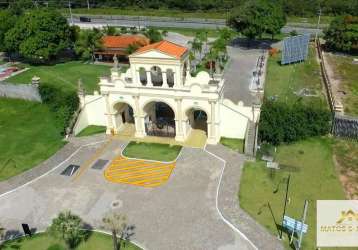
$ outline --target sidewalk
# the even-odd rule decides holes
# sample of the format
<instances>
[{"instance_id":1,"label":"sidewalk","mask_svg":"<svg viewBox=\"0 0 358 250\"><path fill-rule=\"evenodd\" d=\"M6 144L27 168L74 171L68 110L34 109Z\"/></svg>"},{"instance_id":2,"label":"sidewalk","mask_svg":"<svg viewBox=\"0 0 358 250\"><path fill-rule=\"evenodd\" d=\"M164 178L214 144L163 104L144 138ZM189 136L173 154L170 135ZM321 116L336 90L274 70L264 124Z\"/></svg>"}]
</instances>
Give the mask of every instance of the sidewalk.
<instances>
[{"instance_id":1,"label":"sidewalk","mask_svg":"<svg viewBox=\"0 0 358 250\"><path fill-rule=\"evenodd\" d=\"M207 145L206 150L211 153L221 158L226 161L225 169L222 177L218 200L218 205L219 209L225 218L247 236L249 240L255 244L258 249L271 250L279 250L284 249L283 245L261 225L249 216L240 206L238 197L242 168L245 160L245 156L237 153L220 144L216 145Z\"/></svg>"}]
</instances>

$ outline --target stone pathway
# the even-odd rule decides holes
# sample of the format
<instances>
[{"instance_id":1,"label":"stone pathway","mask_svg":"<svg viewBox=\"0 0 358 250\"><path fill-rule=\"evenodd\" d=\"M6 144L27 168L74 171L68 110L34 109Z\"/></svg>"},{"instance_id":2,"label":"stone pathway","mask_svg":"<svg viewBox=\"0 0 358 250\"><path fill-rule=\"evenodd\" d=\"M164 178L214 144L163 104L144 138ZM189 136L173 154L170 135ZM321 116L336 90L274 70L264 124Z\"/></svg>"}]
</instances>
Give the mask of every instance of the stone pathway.
<instances>
[{"instance_id":1,"label":"stone pathway","mask_svg":"<svg viewBox=\"0 0 358 250\"><path fill-rule=\"evenodd\" d=\"M277 250L283 250L284 248L280 241L272 235L262 226L249 216L240 206L238 197L240 180L243 164L245 160L245 156L237 153L220 144L216 145L207 145L206 150L211 153L225 160L226 162L225 170L222 177L219 195L218 204L219 209L222 213L225 219L229 221L243 233L249 240L255 244L258 249Z\"/></svg>"}]
</instances>

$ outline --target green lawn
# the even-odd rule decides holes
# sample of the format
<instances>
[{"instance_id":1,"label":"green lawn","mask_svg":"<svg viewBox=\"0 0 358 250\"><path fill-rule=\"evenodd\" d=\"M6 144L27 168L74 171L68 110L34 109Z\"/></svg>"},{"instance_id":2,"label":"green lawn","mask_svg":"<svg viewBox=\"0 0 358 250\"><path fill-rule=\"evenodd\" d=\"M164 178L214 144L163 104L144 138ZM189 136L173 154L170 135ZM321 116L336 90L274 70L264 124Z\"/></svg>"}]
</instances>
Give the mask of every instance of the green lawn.
<instances>
[{"instance_id":1,"label":"green lawn","mask_svg":"<svg viewBox=\"0 0 358 250\"><path fill-rule=\"evenodd\" d=\"M141 16L155 16L164 17L187 18L196 18L217 19L226 19L227 15L226 11L197 11L187 12L182 10L168 9L152 9L120 8L93 8L89 10L86 8L76 8L72 9L72 13L77 14L81 14L104 15L118 15ZM65 15L69 15L68 9L63 9L62 11Z\"/></svg>"},{"instance_id":2,"label":"green lawn","mask_svg":"<svg viewBox=\"0 0 358 250\"><path fill-rule=\"evenodd\" d=\"M241 139L229 138L222 137L220 140L220 143L229 148L235 151L238 151L239 153L243 153L244 149L244 140Z\"/></svg>"},{"instance_id":3,"label":"green lawn","mask_svg":"<svg viewBox=\"0 0 358 250\"><path fill-rule=\"evenodd\" d=\"M42 82L46 82L51 83L58 85L71 85L77 88L78 80L81 79L85 90L90 93L94 90L98 90L99 77L105 75L110 75L110 66L100 65L88 64L78 61L70 61L72 62L61 63L49 66L29 66L30 70L10 78L6 80L11 83L31 83L31 78L35 75L40 77Z\"/></svg>"},{"instance_id":4,"label":"green lawn","mask_svg":"<svg viewBox=\"0 0 358 250\"><path fill-rule=\"evenodd\" d=\"M255 162L246 162L242 173L239 198L241 207L245 210L256 220L267 228L272 234L277 235L277 231L269 210L266 204L270 202L273 212L278 223L281 223L285 190L285 178L291 173L291 178L289 192L289 203L287 207L287 215L296 219L300 219L302 215L303 205L305 199L309 200L309 207L306 221L309 227L308 233L304 238L302 249L316 249L315 245L316 233L316 200L323 199L345 199L344 193L338 178L332 158L332 149L333 141L329 138L312 138L312 139L278 147L275 160L282 164L281 169L277 171L271 176L270 172L265 166L264 162L259 161ZM284 243L289 250L288 243L286 233ZM273 192L281 181L277 194Z\"/></svg>"},{"instance_id":5,"label":"green lawn","mask_svg":"<svg viewBox=\"0 0 358 250\"><path fill-rule=\"evenodd\" d=\"M100 133L102 133L106 132L106 127L104 126L89 125L81 131L75 136L79 137L88 136Z\"/></svg>"},{"instance_id":6,"label":"green lawn","mask_svg":"<svg viewBox=\"0 0 358 250\"><path fill-rule=\"evenodd\" d=\"M345 113L358 116L358 65L352 63L354 56L345 56L329 54L327 56L329 64L333 66L336 78L341 80L341 85L340 89L341 89L347 94L343 98L343 104Z\"/></svg>"},{"instance_id":7,"label":"green lawn","mask_svg":"<svg viewBox=\"0 0 358 250\"><path fill-rule=\"evenodd\" d=\"M61 135L62 128L56 122L54 115L46 105L28 101L13 99L0 98L0 175L0 181L7 179L33 167L48 158L64 145L63 137Z\"/></svg>"},{"instance_id":8,"label":"green lawn","mask_svg":"<svg viewBox=\"0 0 358 250\"><path fill-rule=\"evenodd\" d=\"M3 246L0 246L1 250L19 249L24 250L63 250L67 249L63 242L50 236L45 233L37 234L31 238L28 237L10 241L6 242ZM80 244L75 250L112 250L113 248L112 237L104 234L93 232L88 239ZM140 248L129 242L124 245L121 246L120 250L139 250Z\"/></svg>"},{"instance_id":9,"label":"green lawn","mask_svg":"<svg viewBox=\"0 0 358 250\"><path fill-rule=\"evenodd\" d=\"M127 157L134 158L162 161L169 162L175 160L180 152L182 147L177 145L162 144L156 143L151 143L137 142L131 141L126 147L123 152L123 155Z\"/></svg>"},{"instance_id":10,"label":"green lawn","mask_svg":"<svg viewBox=\"0 0 358 250\"><path fill-rule=\"evenodd\" d=\"M288 16L287 18L287 22L290 23L299 23L312 25L312 26L316 27L318 20L318 16L308 17L302 17L292 16ZM323 25L327 25L335 18L332 16L321 16L320 24Z\"/></svg>"},{"instance_id":11,"label":"green lawn","mask_svg":"<svg viewBox=\"0 0 358 250\"><path fill-rule=\"evenodd\" d=\"M308 59L304 62L287 65L280 65L281 55L280 53L274 56L270 56L268 60L267 75L265 85L265 97L270 98L275 97L282 101L289 103L293 103L302 98L293 93L305 88L309 89L311 93L319 97L303 97L304 100L317 102L321 103L324 99L324 95L322 93L322 88L320 76L320 69L315 57L315 48L310 47Z\"/></svg>"}]
</instances>

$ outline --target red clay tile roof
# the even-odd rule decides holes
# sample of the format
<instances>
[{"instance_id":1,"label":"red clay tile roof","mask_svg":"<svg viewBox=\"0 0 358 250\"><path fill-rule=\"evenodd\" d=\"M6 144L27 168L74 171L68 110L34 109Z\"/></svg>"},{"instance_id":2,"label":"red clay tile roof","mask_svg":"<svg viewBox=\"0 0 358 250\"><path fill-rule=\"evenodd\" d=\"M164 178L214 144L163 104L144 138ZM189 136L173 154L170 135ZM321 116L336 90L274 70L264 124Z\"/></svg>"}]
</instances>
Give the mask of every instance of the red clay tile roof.
<instances>
[{"instance_id":1,"label":"red clay tile roof","mask_svg":"<svg viewBox=\"0 0 358 250\"><path fill-rule=\"evenodd\" d=\"M135 54L144 52L152 50L157 50L162 52L166 54L168 54L177 58L181 58L182 55L188 50L187 48L173 43L165 40L162 40L162 41L145 46L138 49L135 53Z\"/></svg>"},{"instance_id":2,"label":"red clay tile roof","mask_svg":"<svg viewBox=\"0 0 358 250\"><path fill-rule=\"evenodd\" d=\"M104 36L102 39L104 48L126 48L130 45L132 44L136 44L140 46L144 46L149 44L149 39L144 36L140 35L123 35L119 36Z\"/></svg>"}]
</instances>

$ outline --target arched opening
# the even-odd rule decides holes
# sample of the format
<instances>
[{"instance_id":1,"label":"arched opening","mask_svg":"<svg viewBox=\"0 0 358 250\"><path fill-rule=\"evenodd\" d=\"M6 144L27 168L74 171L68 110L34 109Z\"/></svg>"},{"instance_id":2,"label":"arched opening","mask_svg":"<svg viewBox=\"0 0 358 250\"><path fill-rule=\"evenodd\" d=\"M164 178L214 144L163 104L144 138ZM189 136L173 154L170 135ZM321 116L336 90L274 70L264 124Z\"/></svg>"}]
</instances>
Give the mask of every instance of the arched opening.
<instances>
[{"instance_id":1,"label":"arched opening","mask_svg":"<svg viewBox=\"0 0 358 250\"><path fill-rule=\"evenodd\" d=\"M166 74L167 79L167 83L169 87L173 87L174 85L174 73L172 69L167 69Z\"/></svg>"},{"instance_id":2,"label":"arched opening","mask_svg":"<svg viewBox=\"0 0 358 250\"><path fill-rule=\"evenodd\" d=\"M115 128L117 133L125 131L129 133L131 130L134 134L135 127L134 126L135 121L134 120L134 115L133 108L128 104L124 102L119 102L115 104L114 104L113 108L115 112Z\"/></svg>"},{"instance_id":3,"label":"arched opening","mask_svg":"<svg viewBox=\"0 0 358 250\"><path fill-rule=\"evenodd\" d=\"M207 113L201 109L197 108L192 108L187 111L186 114L188 118L189 124L192 129L193 130L198 132L196 133L204 134L206 137L208 133L207 119L208 121Z\"/></svg>"},{"instance_id":4,"label":"arched opening","mask_svg":"<svg viewBox=\"0 0 358 250\"><path fill-rule=\"evenodd\" d=\"M143 109L146 115L145 118L145 127L147 135L155 136L170 137L175 137L176 133L175 126L175 114L172 108L167 104L163 102L158 102L154 101L145 105Z\"/></svg>"},{"instance_id":5,"label":"arched opening","mask_svg":"<svg viewBox=\"0 0 358 250\"><path fill-rule=\"evenodd\" d=\"M147 76L145 68L141 67L139 69L139 75L140 81L142 85L147 85Z\"/></svg>"},{"instance_id":6,"label":"arched opening","mask_svg":"<svg viewBox=\"0 0 358 250\"><path fill-rule=\"evenodd\" d=\"M154 65L151 69L151 79L153 86L161 86L163 85L163 81L162 72L160 68L161 67L155 66Z\"/></svg>"}]
</instances>

